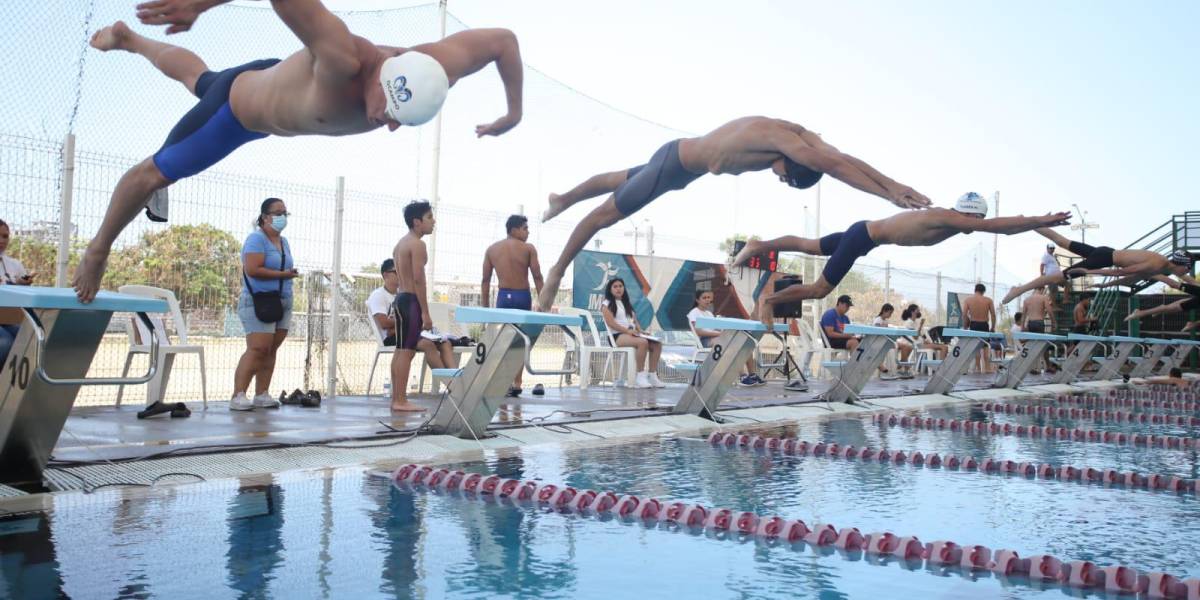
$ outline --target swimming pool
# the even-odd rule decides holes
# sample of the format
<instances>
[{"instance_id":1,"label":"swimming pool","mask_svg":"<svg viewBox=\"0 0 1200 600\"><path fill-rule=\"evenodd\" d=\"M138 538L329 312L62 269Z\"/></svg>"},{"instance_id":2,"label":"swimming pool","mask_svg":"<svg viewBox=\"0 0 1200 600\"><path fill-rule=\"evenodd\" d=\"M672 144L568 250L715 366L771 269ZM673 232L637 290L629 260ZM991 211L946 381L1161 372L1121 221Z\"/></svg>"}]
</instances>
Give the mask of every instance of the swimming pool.
<instances>
[{"instance_id":1,"label":"swimming pool","mask_svg":"<svg viewBox=\"0 0 1200 600\"><path fill-rule=\"evenodd\" d=\"M171 597L343 597L574 598L646 596L733 597L982 597L1024 598L1065 593L1062 587L923 563L674 527L666 524L579 515L453 493L404 490L362 468L278 474L268 481L230 480L152 490L119 490L56 497L52 511L0 519L0 597ZM452 468L599 490L609 490L860 529L1017 550L1023 557L1042 553L1197 578L1200 568L1195 541L1200 530L1200 508L1194 495L884 463L717 448L701 439L662 438L624 444L568 448L545 446ZM813 422L770 434L880 448L1163 473L1195 478L1198 468L1194 451L1015 437L979 437L950 431L892 428L856 417ZM1059 422L1045 417L987 412L978 404L906 413L1012 423ZM1124 431L1151 431L1164 425L1125 424Z\"/></svg>"}]
</instances>

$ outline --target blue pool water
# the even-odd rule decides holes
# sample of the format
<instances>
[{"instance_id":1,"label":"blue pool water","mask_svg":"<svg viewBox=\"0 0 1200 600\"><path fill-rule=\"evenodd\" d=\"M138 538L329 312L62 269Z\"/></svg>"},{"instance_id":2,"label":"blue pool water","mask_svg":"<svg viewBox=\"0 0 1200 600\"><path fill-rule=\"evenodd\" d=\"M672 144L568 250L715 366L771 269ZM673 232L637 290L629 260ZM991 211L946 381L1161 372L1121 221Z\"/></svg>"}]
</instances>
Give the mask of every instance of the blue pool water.
<instances>
[{"instance_id":1,"label":"blue pool water","mask_svg":"<svg viewBox=\"0 0 1200 600\"><path fill-rule=\"evenodd\" d=\"M572 515L449 494L404 491L362 469L340 469L322 473L284 473L262 486L230 480L144 492L113 491L57 497L51 512L0 518L0 598L166 598L603 598L626 597L1011 598L1060 597L1065 590L1053 585L1041 590L1025 581L840 553L618 520ZM876 531L1018 550L1023 557L1039 553L1200 577L1200 506L1193 496L975 473L809 457L787 457L713 447L699 440L662 439L629 444L571 449L543 447L458 468L562 484L691 502ZM1183 451L879 427L859 417L808 424L783 433L854 445L1196 476L1196 454ZM958 407L927 411L928 415L1030 423L1038 417L994 414ZM1124 431L1150 431L1159 426L1124 424Z\"/></svg>"}]
</instances>

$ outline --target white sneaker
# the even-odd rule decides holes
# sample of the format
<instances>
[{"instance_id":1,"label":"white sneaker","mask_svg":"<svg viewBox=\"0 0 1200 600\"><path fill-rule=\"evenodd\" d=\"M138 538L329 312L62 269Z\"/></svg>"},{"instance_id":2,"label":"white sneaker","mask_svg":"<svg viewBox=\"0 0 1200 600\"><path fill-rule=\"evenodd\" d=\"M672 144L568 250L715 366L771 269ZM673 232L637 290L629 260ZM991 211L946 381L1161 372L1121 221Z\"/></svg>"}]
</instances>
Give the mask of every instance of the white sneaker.
<instances>
[{"instance_id":1,"label":"white sneaker","mask_svg":"<svg viewBox=\"0 0 1200 600\"><path fill-rule=\"evenodd\" d=\"M657 373L649 373L649 382L656 388L666 388L666 383L662 381L657 377Z\"/></svg>"},{"instance_id":2,"label":"white sneaker","mask_svg":"<svg viewBox=\"0 0 1200 600\"><path fill-rule=\"evenodd\" d=\"M252 403L254 408L280 408L280 403L276 398L271 397L269 393L265 392L257 395L253 398Z\"/></svg>"},{"instance_id":3,"label":"white sneaker","mask_svg":"<svg viewBox=\"0 0 1200 600\"><path fill-rule=\"evenodd\" d=\"M253 402L243 393L238 393L232 397L229 408L233 411L249 411L253 410L254 406Z\"/></svg>"},{"instance_id":4,"label":"white sneaker","mask_svg":"<svg viewBox=\"0 0 1200 600\"><path fill-rule=\"evenodd\" d=\"M645 372L638 372L635 379L634 385L633 387L637 389L645 389L652 388L653 386L649 379L649 374Z\"/></svg>"}]
</instances>

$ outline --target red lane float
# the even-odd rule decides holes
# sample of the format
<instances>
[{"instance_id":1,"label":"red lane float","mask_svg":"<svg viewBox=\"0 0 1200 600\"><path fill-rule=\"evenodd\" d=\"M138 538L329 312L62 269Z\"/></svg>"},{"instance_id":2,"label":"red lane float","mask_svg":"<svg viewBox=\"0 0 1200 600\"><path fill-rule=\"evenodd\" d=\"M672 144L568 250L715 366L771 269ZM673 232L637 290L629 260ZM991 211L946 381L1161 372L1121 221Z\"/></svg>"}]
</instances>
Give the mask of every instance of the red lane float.
<instances>
[{"instance_id":1,"label":"red lane float","mask_svg":"<svg viewBox=\"0 0 1200 600\"><path fill-rule=\"evenodd\" d=\"M982 411L1003 414L1041 416L1052 418L1060 418L1083 419L1101 422L1155 424L1173 425L1191 427L1200 425L1200 416L1153 413L1083 409L1033 404L995 403L988 402L981 405Z\"/></svg>"},{"instance_id":2,"label":"red lane float","mask_svg":"<svg viewBox=\"0 0 1200 600\"><path fill-rule=\"evenodd\" d=\"M1200 447L1200 440L1190 437L1138 434L1128 435L1121 433L1106 435L1095 430L1055 428L1047 426L1039 428L1038 436L1044 434L1046 438L1070 439L1074 441L1083 441L1121 445L1144 445L1166 449L1191 449ZM1012 436L1017 434L1013 424L981 423L970 425L973 421L960 420L951 420L958 423L960 432L978 435L995 435ZM891 426L901 426L895 414L876 414L871 416L873 423ZM947 429L949 424L945 419L939 419L936 429ZM1037 425L1030 429L1038 429Z\"/></svg>"},{"instance_id":3,"label":"red lane float","mask_svg":"<svg viewBox=\"0 0 1200 600\"><path fill-rule=\"evenodd\" d=\"M924 454L918 451L909 454L902 451L876 450L867 446L856 455L860 460L889 464L908 464L915 467L940 467L953 470L973 470L986 474L1001 474L1066 482L1097 483L1109 486L1130 489L1162 490L1178 493L1200 493L1200 480L1192 480L1163 475L1144 475L1134 472L1122 472L1114 469L1080 468L1069 465L1057 466L988 458L978 461L972 457L960 458L953 455ZM782 454L803 456L801 449L814 448L825 445L785 437L777 446ZM729 447L724 441L739 434L715 432L707 438L712 445ZM852 459L856 457L843 453L840 458ZM792 452L785 451L790 447Z\"/></svg>"},{"instance_id":4,"label":"red lane float","mask_svg":"<svg viewBox=\"0 0 1200 600\"><path fill-rule=\"evenodd\" d=\"M1186 398L1182 396L1174 397L1169 394L1151 394L1140 398L1109 396L1105 397L1095 396L1076 396L1060 395L1054 398L1053 402L1060 404L1099 407L1123 407L1143 409L1163 409L1181 411L1200 411L1200 404L1194 397Z\"/></svg>"},{"instance_id":5,"label":"red lane float","mask_svg":"<svg viewBox=\"0 0 1200 600\"><path fill-rule=\"evenodd\" d=\"M802 520L786 520L778 516L761 516L752 512L738 512L725 508L707 509L699 505L590 490L579 491L575 488L469 473L407 463L395 470L392 476L393 483L415 489L433 489L460 492L464 498L491 495L514 502L532 502L581 514L612 514L625 519L668 523L718 532L735 532L743 536L822 546L833 546L843 551L895 557L907 561L928 561L929 565L957 567L967 570L989 570L1001 576L1027 575L1032 579L1054 582L1073 587L1102 589L1107 592L1145 594L1150 598L1200 598L1200 579L1181 580L1169 574L1157 572L1143 573L1121 565L1098 567L1087 561L1063 562L1054 556L1042 555L1023 560L1015 551L1004 549L994 551L982 545L962 546L944 539L924 545L916 536L901 537L889 532L876 532L864 536L858 528L846 527L839 530L830 524L816 524L810 530ZM735 447L765 449L772 448L772 438L756 438L761 444L740 444L735 436ZM728 434L709 437L715 445L725 445ZM813 444L825 448L834 444ZM782 440L773 447L783 448Z\"/></svg>"}]
</instances>

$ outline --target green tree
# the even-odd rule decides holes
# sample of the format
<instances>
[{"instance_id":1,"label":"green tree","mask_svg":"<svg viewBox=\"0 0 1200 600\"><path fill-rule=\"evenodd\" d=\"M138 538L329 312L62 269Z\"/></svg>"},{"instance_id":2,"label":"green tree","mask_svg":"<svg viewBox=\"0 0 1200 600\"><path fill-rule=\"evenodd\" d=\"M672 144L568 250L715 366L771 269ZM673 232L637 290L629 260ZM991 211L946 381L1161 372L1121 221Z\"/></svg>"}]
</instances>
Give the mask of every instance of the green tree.
<instances>
[{"instance_id":1,"label":"green tree","mask_svg":"<svg viewBox=\"0 0 1200 600\"><path fill-rule=\"evenodd\" d=\"M127 284L140 284L171 290L187 309L220 309L233 303L241 288L241 243L230 234L207 224L171 226L164 230L145 233L136 245L116 250L110 256L108 268L102 286L111 290Z\"/></svg>"}]
</instances>

